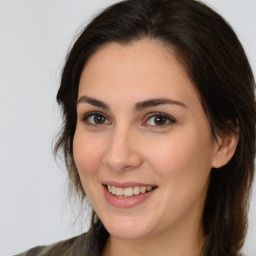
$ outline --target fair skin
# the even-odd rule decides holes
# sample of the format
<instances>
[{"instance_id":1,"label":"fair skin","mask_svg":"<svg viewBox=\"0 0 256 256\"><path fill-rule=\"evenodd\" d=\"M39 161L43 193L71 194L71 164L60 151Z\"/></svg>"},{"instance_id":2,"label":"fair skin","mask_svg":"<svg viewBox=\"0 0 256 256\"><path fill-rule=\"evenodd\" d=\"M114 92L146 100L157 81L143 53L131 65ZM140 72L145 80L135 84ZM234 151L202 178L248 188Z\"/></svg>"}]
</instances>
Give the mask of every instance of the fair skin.
<instances>
[{"instance_id":1,"label":"fair skin","mask_svg":"<svg viewBox=\"0 0 256 256\"><path fill-rule=\"evenodd\" d=\"M237 142L237 138L231 136L214 140L210 131L209 123L193 85L176 57L174 52L155 41L146 39L124 45L116 43L110 43L102 47L90 57L84 68L80 79L77 109L78 119L73 144L74 159L86 194L97 214L110 234L103 252L104 256L156 255L163 256L199 256L206 238L203 230L202 219L203 210L209 182L209 175L212 167L218 168L226 164L233 155ZM129 199L125 198L122 206L113 205L110 201L117 196L111 195L109 202L104 195L109 193L105 187L109 181L124 185L128 182L152 185L154 188L147 199L131 207L127 207ZM139 102L147 101L153 99L168 99L172 102L159 102L153 105L149 103L135 109L135 105ZM84 116L91 112L89 117Z\"/></svg>"}]
</instances>

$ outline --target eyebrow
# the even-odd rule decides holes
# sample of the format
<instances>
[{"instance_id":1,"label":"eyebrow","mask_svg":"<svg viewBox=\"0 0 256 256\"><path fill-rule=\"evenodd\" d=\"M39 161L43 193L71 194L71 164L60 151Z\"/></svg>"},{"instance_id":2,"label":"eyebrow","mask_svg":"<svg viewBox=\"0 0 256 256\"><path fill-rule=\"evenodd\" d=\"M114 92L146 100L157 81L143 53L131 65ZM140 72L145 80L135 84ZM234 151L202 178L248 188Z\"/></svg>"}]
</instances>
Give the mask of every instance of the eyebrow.
<instances>
[{"instance_id":1,"label":"eyebrow","mask_svg":"<svg viewBox=\"0 0 256 256\"><path fill-rule=\"evenodd\" d=\"M143 109L155 106L161 105L165 105L167 104L180 106L186 108L188 107L183 103L179 101L167 98L152 98L154 99L149 99L144 101L138 102L135 105L133 109L134 112L142 111ZM83 96L78 99L77 104L82 103L87 103L98 107L106 110L110 110L110 106L105 103L104 102L97 99L86 96Z\"/></svg>"},{"instance_id":2,"label":"eyebrow","mask_svg":"<svg viewBox=\"0 0 256 256\"><path fill-rule=\"evenodd\" d=\"M179 101L171 99L165 98L159 98L155 99L151 99L136 103L134 107L134 111L140 111L146 108L160 105L164 105L168 104L181 106L185 108L187 108L187 106L183 103Z\"/></svg>"},{"instance_id":3,"label":"eyebrow","mask_svg":"<svg viewBox=\"0 0 256 256\"><path fill-rule=\"evenodd\" d=\"M82 103L87 103L98 107L101 108L108 110L110 110L110 107L105 103L101 101L90 97L84 96L83 96L79 98L77 102L77 104Z\"/></svg>"}]
</instances>

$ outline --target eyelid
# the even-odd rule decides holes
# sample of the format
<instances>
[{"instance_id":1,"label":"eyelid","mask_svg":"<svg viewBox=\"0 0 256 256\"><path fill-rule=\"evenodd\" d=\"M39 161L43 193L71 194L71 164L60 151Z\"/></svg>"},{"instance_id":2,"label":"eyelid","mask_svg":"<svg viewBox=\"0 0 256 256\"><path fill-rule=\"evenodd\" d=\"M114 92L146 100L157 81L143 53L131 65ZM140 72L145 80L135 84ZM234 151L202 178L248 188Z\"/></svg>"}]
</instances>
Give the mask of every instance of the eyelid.
<instances>
[{"instance_id":1,"label":"eyelid","mask_svg":"<svg viewBox=\"0 0 256 256\"><path fill-rule=\"evenodd\" d=\"M156 128L154 129L159 129L164 128L168 126L177 122L176 119L169 115L162 112L153 112L151 113L146 116L146 121L141 125L146 126L150 126ZM150 118L155 117L157 116L160 116L166 118L169 122L167 124L161 125L145 125L145 124Z\"/></svg>"},{"instance_id":2,"label":"eyelid","mask_svg":"<svg viewBox=\"0 0 256 256\"><path fill-rule=\"evenodd\" d=\"M87 121L89 117L96 115L102 116L102 117L106 118L109 122L109 123L99 124L87 123L90 125L100 126L104 125L108 125L110 123L111 123L111 122L107 116L101 112L97 111L93 111L89 112L85 114L84 113L80 119L80 121L86 122Z\"/></svg>"},{"instance_id":3,"label":"eyelid","mask_svg":"<svg viewBox=\"0 0 256 256\"><path fill-rule=\"evenodd\" d=\"M147 120L142 123L142 126L149 126L154 128L155 129L159 129L164 128L172 124L176 123L176 119L171 116L168 114L161 112L153 112L151 113L150 113L145 116L146 119ZM100 127L99 126L107 125L111 124L110 118L108 116L101 112L97 111L92 111L85 114L84 113L80 119L80 120L87 123L89 125ZM148 122L149 119L156 116L165 117L168 122L167 124L161 125L147 125L146 122ZM93 115L98 115L103 117L110 122L101 124L96 124L88 122L87 121L91 116L95 116Z\"/></svg>"}]
</instances>

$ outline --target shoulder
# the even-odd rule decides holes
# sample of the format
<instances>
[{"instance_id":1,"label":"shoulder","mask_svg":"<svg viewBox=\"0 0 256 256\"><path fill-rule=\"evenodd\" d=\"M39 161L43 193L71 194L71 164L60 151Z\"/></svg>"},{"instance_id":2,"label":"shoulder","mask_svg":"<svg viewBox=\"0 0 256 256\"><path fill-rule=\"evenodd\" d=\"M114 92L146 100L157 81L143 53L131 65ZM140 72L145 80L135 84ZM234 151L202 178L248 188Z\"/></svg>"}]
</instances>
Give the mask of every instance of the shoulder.
<instances>
[{"instance_id":1,"label":"shoulder","mask_svg":"<svg viewBox=\"0 0 256 256\"><path fill-rule=\"evenodd\" d=\"M38 246L31 249L23 253L16 255L17 256L53 256L57 255L68 256L75 255L80 256L78 255L83 255L84 246L87 242L88 238L87 237L87 233L80 235L69 239L52 244L45 246Z\"/></svg>"}]
</instances>

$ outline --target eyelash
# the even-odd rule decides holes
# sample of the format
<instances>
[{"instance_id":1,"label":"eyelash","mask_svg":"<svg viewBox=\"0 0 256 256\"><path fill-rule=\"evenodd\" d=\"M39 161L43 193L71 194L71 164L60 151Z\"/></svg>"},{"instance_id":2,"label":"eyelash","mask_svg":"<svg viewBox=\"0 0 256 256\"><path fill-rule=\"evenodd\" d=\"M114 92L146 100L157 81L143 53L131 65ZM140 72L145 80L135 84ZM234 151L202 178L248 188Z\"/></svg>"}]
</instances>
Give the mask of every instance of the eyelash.
<instances>
[{"instance_id":1,"label":"eyelash","mask_svg":"<svg viewBox=\"0 0 256 256\"><path fill-rule=\"evenodd\" d=\"M149 125L152 126L156 126L153 128L158 129L160 129L168 126L172 124L176 123L176 120L172 117L171 116L161 112L156 112L154 113L150 113L147 117L146 122L147 122L153 117L157 117L166 118L164 119L168 122L166 124L162 125ZM141 125L145 126L144 123Z\"/></svg>"},{"instance_id":2,"label":"eyelash","mask_svg":"<svg viewBox=\"0 0 256 256\"><path fill-rule=\"evenodd\" d=\"M82 116L82 118L80 120L88 124L89 125L97 126L102 125L106 125L105 123L103 124L98 124L88 123L88 119L93 116L99 116L104 118L107 119L107 118L103 113L99 112L90 112Z\"/></svg>"},{"instance_id":3,"label":"eyelash","mask_svg":"<svg viewBox=\"0 0 256 256\"><path fill-rule=\"evenodd\" d=\"M176 120L172 117L164 113L160 112L156 112L154 113L150 113L147 117L146 122L147 122L153 117L157 117L166 118L164 119L168 122L166 124L162 125L148 125L153 127L156 129L160 129L168 126L174 123L176 123ZM89 123L88 120L89 118L95 116L99 116L105 118L107 121L108 119L103 113L99 112L91 112L82 116L82 117L80 120L87 123L89 125L96 126L108 125L108 123L98 124L93 123ZM148 126L144 124L146 123L145 122L141 125L144 126ZM111 123L110 120L109 123Z\"/></svg>"}]
</instances>

